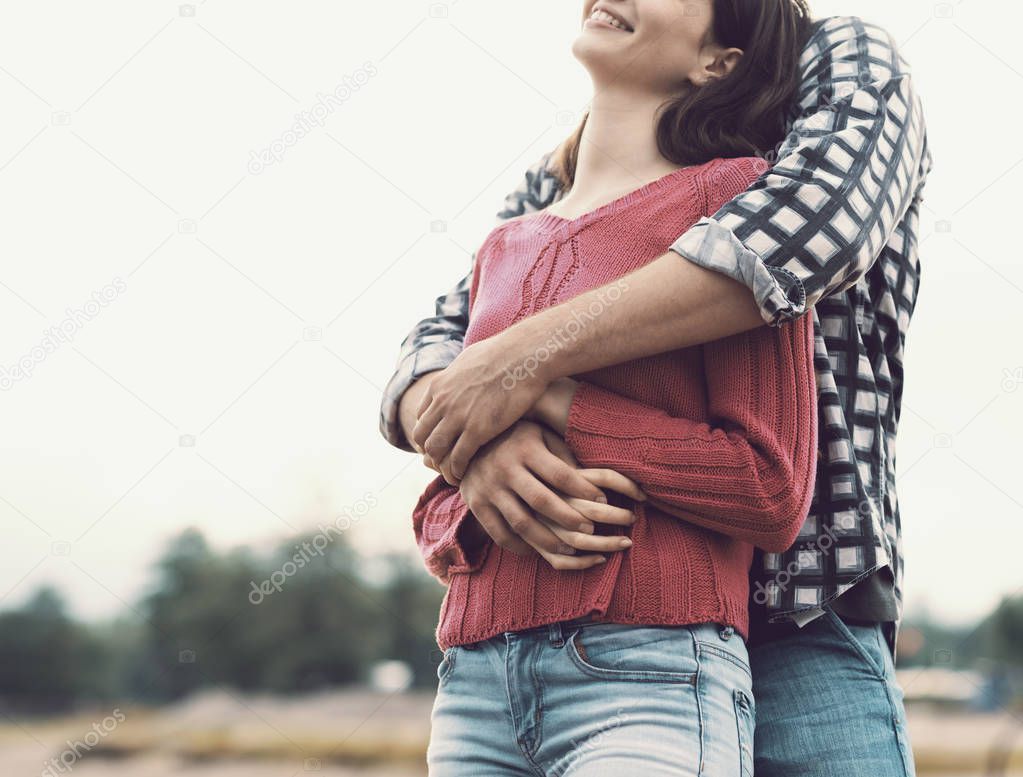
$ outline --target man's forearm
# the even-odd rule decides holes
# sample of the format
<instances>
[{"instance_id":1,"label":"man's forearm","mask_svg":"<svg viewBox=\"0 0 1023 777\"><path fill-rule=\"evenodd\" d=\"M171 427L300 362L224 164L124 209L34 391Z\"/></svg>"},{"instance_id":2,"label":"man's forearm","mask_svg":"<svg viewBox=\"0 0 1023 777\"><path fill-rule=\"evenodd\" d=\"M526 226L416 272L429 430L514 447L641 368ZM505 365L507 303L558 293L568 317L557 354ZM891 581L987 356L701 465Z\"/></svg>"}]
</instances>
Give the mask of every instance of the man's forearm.
<instances>
[{"instance_id":1,"label":"man's forearm","mask_svg":"<svg viewBox=\"0 0 1023 777\"><path fill-rule=\"evenodd\" d=\"M670 251L663 256L613 283L584 293L520 321L497 336L521 360L523 369L538 371L547 381L647 356L705 343L766 324L749 288L723 274L701 267Z\"/></svg>"}]
</instances>

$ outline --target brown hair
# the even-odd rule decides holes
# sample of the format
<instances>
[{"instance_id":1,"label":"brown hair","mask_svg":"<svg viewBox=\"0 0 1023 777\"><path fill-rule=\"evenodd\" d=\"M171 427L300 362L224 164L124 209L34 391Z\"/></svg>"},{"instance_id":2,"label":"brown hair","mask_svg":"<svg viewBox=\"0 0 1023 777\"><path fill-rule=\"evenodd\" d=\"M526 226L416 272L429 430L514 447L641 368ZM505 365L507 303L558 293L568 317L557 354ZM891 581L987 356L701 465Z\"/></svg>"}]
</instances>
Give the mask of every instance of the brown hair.
<instances>
[{"instance_id":1,"label":"brown hair","mask_svg":"<svg viewBox=\"0 0 1023 777\"><path fill-rule=\"evenodd\" d=\"M799 59L810 33L811 21L807 0L713 0L713 21L710 34L714 42L725 48L740 48L745 52L730 74L700 87L693 87L664 104L656 130L657 145L662 156L678 165L701 164L718 157L769 156L785 137L788 118L799 83ZM588 115L588 111L579 126L553 153L550 169L566 190L573 185L581 140Z\"/></svg>"}]
</instances>

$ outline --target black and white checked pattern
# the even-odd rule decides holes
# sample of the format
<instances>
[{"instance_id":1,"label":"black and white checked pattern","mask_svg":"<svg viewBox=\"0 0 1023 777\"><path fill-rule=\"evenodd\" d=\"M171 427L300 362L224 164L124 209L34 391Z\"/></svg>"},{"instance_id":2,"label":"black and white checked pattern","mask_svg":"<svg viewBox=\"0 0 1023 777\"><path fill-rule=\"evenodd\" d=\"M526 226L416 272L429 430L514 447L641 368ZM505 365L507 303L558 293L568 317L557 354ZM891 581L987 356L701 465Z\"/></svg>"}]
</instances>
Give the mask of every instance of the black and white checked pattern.
<instances>
[{"instance_id":1,"label":"black and white checked pattern","mask_svg":"<svg viewBox=\"0 0 1023 777\"><path fill-rule=\"evenodd\" d=\"M735 278L752 289L766 322L774 326L812 310L816 334L815 363L818 386L820 451L814 500L797 543L786 553L758 553L752 577L754 603L766 606L772 620L806 616L884 566L891 569L900 612L903 565L899 509L895 481L895 444L903 386L903 350L920 278L917 238L922 189L931 165L922 112L907 68L889 35L882 29L850 16L819 21L802 57L803 78L788 137L777 153L778 161L752 187L680 237L670 248L692 261ZM391 444L412 451L397 422L397 403L405 389L421 375L446 367L461 350L467 319L470 272L453 290L437 299L437 315L420 322L403 342L397 368L382 399L380 429ZM553 152L547 152L527 172L523 184L506 198L499 221L545 208L564 194L547 166Z\"/></svg>"}]
</instances>

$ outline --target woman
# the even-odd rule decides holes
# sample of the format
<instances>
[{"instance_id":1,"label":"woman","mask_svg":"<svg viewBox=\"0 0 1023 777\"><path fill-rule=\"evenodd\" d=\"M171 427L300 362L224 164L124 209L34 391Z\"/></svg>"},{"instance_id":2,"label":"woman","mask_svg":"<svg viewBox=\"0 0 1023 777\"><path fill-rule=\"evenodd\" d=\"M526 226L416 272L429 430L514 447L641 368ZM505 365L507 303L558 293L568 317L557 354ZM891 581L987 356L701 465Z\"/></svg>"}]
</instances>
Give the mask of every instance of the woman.
<instances>
[{"instance_id":1,"label":"woman","mask_svg":"<svg viewBox=\"0 0 1023 777\"><path fill-rule=\"evenodd\" d=\"M414 508L414 529L428 569L449 586L436 632L443 650L428 756L431 775L751 775L754 705L746 646L748 575L754 547L779 552L794 542L811 500L817 441L811 316L774 328L764 327L710 344L645 358L555 382L529 415L560 435L593 483L616 483L605 504L567 501L598 528L592 535L545 523L567 547L580 551L567 566L547 554L517 555L487 540L457 488L437 477ZM590 73L596 87L591 109L579 130L559 150L557 165L569 193L546 210L511 220L492 231L476 254L466 344L484 339L541 310L617 280L620 294L629 293L625 275L664 253L677 235L751 185L768 168L762 158L782 140L786 109L793 96L797 59L810 22L802 0L584 0L583 29L572 50ZM579 326L601 310L580 313Z\"/></svg>"}]
</instances>

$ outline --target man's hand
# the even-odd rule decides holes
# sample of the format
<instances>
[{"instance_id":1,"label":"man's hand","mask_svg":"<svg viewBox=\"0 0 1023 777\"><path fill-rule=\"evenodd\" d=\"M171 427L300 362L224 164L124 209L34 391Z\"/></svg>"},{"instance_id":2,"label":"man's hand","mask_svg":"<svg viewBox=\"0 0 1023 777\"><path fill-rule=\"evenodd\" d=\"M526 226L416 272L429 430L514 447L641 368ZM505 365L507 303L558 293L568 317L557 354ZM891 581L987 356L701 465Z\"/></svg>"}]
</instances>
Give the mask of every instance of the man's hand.
<instances>
[{"instance_id":1,"label":"man's hand","mask_svg":"<svg viewBox=\"0 0 1023 777\"><path fill-rule=\"evenodd\" d=\"M526 414L546 389L549 381L541 373L539 360L517 357L517 338L508 336L505 332L466 347L450 365L434 376L426 387L417 411L418 420L409 441L434 461L449 484L458 486L470 461L482 445L493 439Z\"/></svg>"},{"instance_id":2,"label":"man's hand","mask_svg":"<svg viewBox=\"0 0 1023 777\"><path fill-rule=\"evenodd\" d=\"M626 537L594 535L594 522L629 525L635 521L634 513L607 504L602 488L608 488L642 501L646 497L636 484L613 470L578 469L564 441L539 425L528 421L519 421L492 441L483 446L472 460L460 486L461 494L480 526L466 528L467 536L478 540L482 536L479 527L500 546L519 555L529 555L535 550L557 569L585 569L607 560L600 554L624 549L630 545ZM576 550L586 551L587 555L577 555Z\"/></svg>"}]
</instances>

